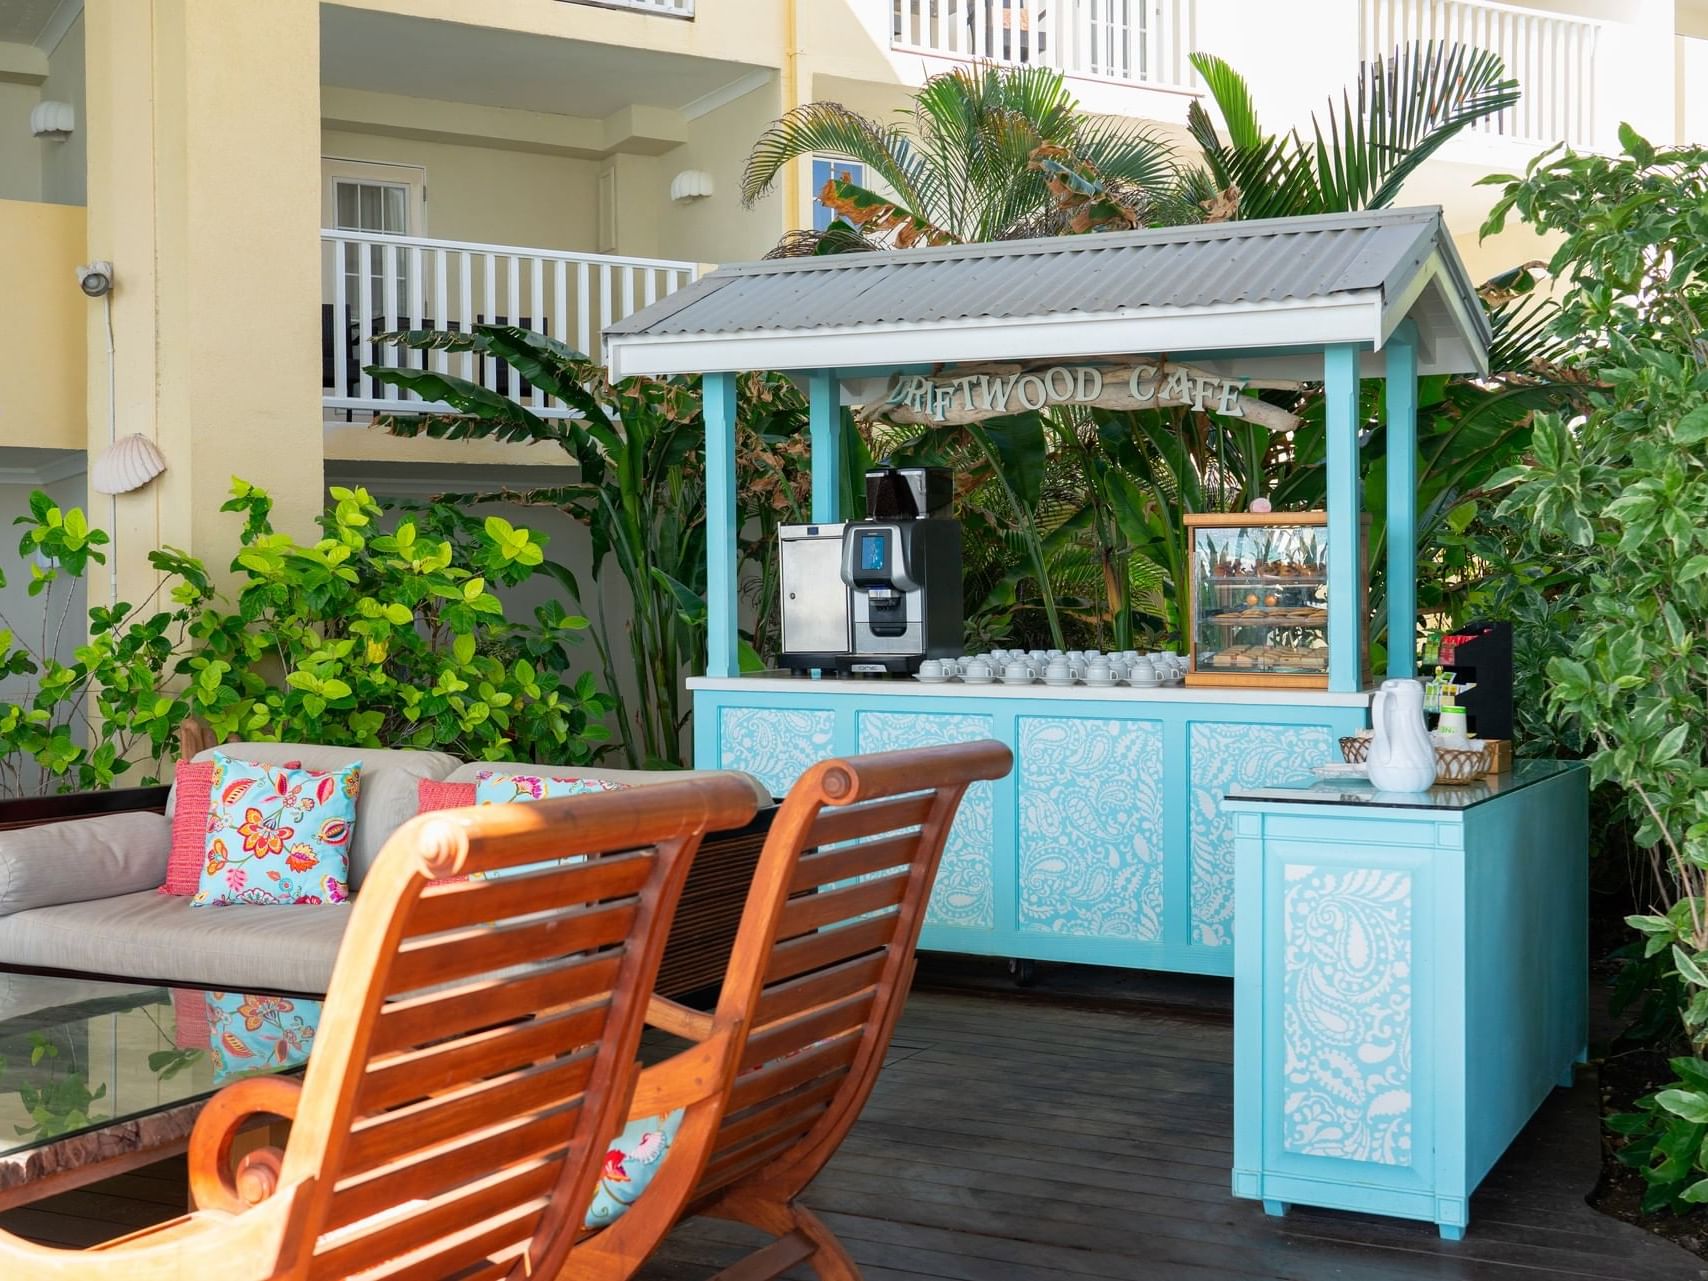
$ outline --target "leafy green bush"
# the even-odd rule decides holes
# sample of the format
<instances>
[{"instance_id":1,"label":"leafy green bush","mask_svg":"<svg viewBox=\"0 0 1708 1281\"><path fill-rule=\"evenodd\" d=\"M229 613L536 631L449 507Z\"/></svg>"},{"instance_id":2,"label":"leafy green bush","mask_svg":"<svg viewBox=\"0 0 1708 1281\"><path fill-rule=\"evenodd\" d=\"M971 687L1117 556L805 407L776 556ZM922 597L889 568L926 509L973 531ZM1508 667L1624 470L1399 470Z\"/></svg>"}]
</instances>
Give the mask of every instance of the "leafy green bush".
<instances>
[{"instance_id":1,"label":"leafy green bush","mask_svg":"<svg viewBox=\"0 0 1708 1281\"><path fill-rule=\"evenodd\" d=\"M1527 521L1536 545L1548 544L1577 585L1564 651L1547 662L1548 706L1559 723L1583 737L1595 782L1613 781L1623 788L1638 845L1650 853L1659 899L1651 912L1629 918L1650 958L1667 958L1680 983L1679 1030L1695 1053L1671 1061L1680 1079L1614 1123L1630 1140L1622 1156L1649 1180L1651 1207L1708 1201L1708 1068L1700 1061L1708 1049L1708 699L1708 393L1708 346L1701 337L1708 314L1708 148L1656 148L1624 126L1621 156L1582 156L1554 150L1535 159L1523 178L1509 175L1484 233L1496 232L1514 210L1540 231L1564 235L1548 269L1570 285L1560 305L1559 329L1579 339L1578 368L1593 380L1585 414L1573 421L1544 413L1535 420L1531 460L1498 478L1513 487L1501 510Z\"/></svg>"},{"instance_id":2,"label":"leafy green bush","mask_svg":"<svg viewBox=\"0 0 1708 1281\"><path fill-rule=\"evenodd\" d=\"M601 722L611 704L588 673L570 682L571 643L587 622L548 603L528 625L510 622L494 589L516 586L534 575L545 560L540 540L495 515L478 522L442 504L406 513L388 533L379 527L384 512L364 489L334 489L321 540L305 545L271 529L266 491L238 480L224 509L244 516L229 598L218 592L202 562L172 548L150 554L162 583L144 603L89 610L91 640L65 665L47 639L35 649L0 631L0 672L29 679L24 698L0 704L0 794L108 786L136 764L158 777L179 723L189 714L204 718L218 737L433 749L473 758L572 763L591 759L607 734ZM37 492L19 550L49 558L50 569L35 569L31 592L67 592L108 540L76 509L62 511ZM40 780L26 778L28 760L40 766Z\"/></svg>"}]
</instances>

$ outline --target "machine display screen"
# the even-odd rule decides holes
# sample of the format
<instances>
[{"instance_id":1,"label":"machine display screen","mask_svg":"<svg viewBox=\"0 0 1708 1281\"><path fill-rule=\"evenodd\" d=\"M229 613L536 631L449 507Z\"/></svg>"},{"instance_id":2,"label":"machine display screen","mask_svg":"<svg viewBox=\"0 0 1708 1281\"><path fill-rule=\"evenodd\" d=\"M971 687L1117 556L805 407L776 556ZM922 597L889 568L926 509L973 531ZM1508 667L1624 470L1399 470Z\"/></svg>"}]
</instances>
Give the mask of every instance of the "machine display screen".
<instances>
[{"instance_id":1,"label":"machine display screen","mask_svg":"<svg viewBox=\"0 0 1708 1281\"><path fill-rule=\"evenodd\" d=\"M886 535L880 532L862 533L860 537L859 562L861 570L882 572L886 566Z\"/></svg>"}]
</instances>

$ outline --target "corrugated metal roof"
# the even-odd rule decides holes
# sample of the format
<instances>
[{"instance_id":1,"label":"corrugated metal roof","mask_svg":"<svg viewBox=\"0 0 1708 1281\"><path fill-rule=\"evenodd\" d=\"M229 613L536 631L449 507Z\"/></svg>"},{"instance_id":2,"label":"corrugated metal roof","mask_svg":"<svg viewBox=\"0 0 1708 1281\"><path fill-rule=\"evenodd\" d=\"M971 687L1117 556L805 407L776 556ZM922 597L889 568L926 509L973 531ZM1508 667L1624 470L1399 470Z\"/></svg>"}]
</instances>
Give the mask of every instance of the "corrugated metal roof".
<instances>
[{"instance_id":1,"label":"corrugated metal roof","mask_svg":"<svg viewBox=\"0 0 1708 1281\"><path fill-rule=\"evenodd\" d=\"M935 325L959 321L1130 315L1152 309L1250 307L1373 292L1389 300L1402 291L1433 253L1440 252L1486 346L1487 324L1437 209L1425 208L1243 222L756 263L724 268L606 329L608 336L723 336L888 325Z\"/></svg>"}]
</instances>

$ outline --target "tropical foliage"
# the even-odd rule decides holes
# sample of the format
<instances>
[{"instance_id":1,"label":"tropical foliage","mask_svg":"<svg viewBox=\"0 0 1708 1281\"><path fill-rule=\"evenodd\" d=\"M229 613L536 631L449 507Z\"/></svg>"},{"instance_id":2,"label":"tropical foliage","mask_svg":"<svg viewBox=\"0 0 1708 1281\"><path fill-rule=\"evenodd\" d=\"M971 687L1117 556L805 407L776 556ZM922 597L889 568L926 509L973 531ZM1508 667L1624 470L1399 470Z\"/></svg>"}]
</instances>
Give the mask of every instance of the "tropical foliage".
<instances>
[{"instance_id":1,"label":"tropical foliage","mask_svg":"<svg viewBox=\"0 0 1708 1281\"><path fill-rule=\"evenodd\" d=\"M580 417L545 417L478 384L429 370L373 366L374 377L451 406L456 414L391 415L380 423L396 435L553 444L574 459L574 481L538 489L444 496L446 506L507 503L558 508L588 528L593 546L586 584L564 564L547 560L542 570L558 579L574 606L589 616L606 689L612 692L622 749L630 767L679 765L685 762L684 732L690 712L683 696L680 674L705 667L705 548L704 426L696 380L635 379L609 382L598 364L545 335L514 327L476 325L468 332L421 331L387 336L387 340L414 350L477 351L508 362L531 384L577 410ZM795 468L804 454L793 440L804 427L805 402L787 379L756 376L742 380L738 445L749 468L742 494L742 526L769 544L778 521L798 516L805 493Z\"/></svg>"},{"instance_id":2,"label":"tropical foliage","mask_svg":"<svg viewBox=\"0 0 1708 1281\"><path fill-rule=\"evenodd\" d=\"M202 561L170 548L150 554L161 585L141 603L89 609L90 640L65 664L50 632L37 646L0 631L0 669L23 687L18 697L0 703L0 795L106 787L136 768L149 781L162 775L179 724L190 714L203 718L218 737L436 749L474 758L589 761L599 748L608 704L589 673L568 682L572 639L587 623L550 604L527 626L508 621L496 589L514 587L538 573L545 557L539 539L495 516L478 522L441 504L402 516L387 531L381 507L363 490L334 489L319 541L302 544L270 527L271 500L263 490L237 480L224 509L243 517L231 588L222 594ZM46 615L67 623L73 582L103 560L107 535L90 527L81 509L61 509L40 491L33 495L19 551L33 560L31 592L48 597Z\"/></svg>"},{"instance_id":3,"label":"tropical foliage","mask_svg":"<svg viewBox=\"0 0 1708 1281\"><path fill-rule=\"evenodd\" d=\"M1649 1181L1648 1208L1708 1200L1708 796L1708 460L1708 148L1656 148L1625 126L1619 156L1586 156L1554 150L1534 160L1523 175L1492 178L1504 188L1484 231L1497 232L1511 215L1561 239L1548 268L1568 286L1555 324L1575 345L1572 363L1590 382L1581 416L1538 415L1530 458L1497 478L1512 487L1500 509L1526 530L1526 548L1553 561L1570 583L1571 627L1546 667L1548 708L1587 745L1592 778L1622 787L1638 846L1648 853L1657 899L1650 911L1629 920L1671 977L1684 1053L1672 1061L1679 1079L1612 1123L1631 1139L1621 1155Z\"/></svg>"},{"instance_id":4,"label":"tropical foliage","mask_svg":"<svg viewBox=\"0 0 1708 1281\"><path fill-rule=\"evenodd\" d=\"M861 164L875 181L861 185L845 174L827 181L819 196L836 215L827 232L801 231L783 240L779 254L806 254L875 247L979 242L1154 221L1174 188L1175 170L1168 146L1133 122L1105 121L1084 115L1054 69L989 63L936 75L915 95L913 107L895 123L876 122L833 101L803 104L772 124L751 151L742 184L743 200L750 204L770 191L787 163L824 152ZM1089 192L1095 183L1097 197L1065 212L1059 195L1074 190Z\"/></svg>"}]
</instances>

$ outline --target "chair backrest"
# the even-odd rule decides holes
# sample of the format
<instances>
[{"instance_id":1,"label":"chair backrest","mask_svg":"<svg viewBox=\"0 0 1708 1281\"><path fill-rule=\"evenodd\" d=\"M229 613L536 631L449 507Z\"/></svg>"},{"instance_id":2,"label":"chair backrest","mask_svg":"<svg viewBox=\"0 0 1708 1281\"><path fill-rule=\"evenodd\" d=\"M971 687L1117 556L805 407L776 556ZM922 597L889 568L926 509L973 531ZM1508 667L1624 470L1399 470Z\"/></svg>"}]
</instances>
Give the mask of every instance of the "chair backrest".
<instances>
[{"instance_id":1,"label":"chair backrest","mask_svg":"<svg viewBox=\"0 0 1708 1281\"><path fill-rule=\"evenodd\" d=\"M759 864L716 1017L721 1022L741 1019L744 1039L722 1121L694 1195L700 1201L754 1172L805 1184L836 1148L870 1093L911 981L914 953L940 859L959 805L969 785L1007 774L1013 759L1008 748L992 740L824 761L803 773L779 809Z\"/></svg>"},{"instance_id":2,"label":"chair backrest","mask_svg":"<svg viewBox=\"0 0 1708 1281\"><path fill-rule=\"evenodd\" d=\"M620 1125L633 1086L640 1029L677 897L703 833L748 822L757 802L747 781L734 777L425 816L401 827L382 852L357 903L340 952L279 1181L314 1181L304 1214L306 1253L288 1273L305 1278L340 1278L369 1271L390 1281L447 1277L552 1276L563 1265L609 1139Z\"/></svg>"}]
</instances>

